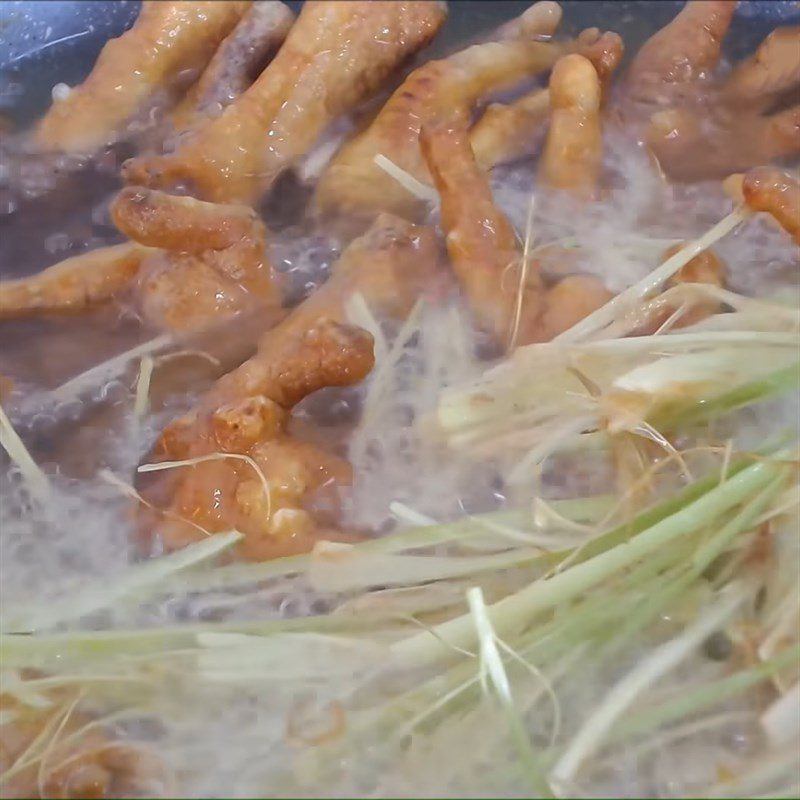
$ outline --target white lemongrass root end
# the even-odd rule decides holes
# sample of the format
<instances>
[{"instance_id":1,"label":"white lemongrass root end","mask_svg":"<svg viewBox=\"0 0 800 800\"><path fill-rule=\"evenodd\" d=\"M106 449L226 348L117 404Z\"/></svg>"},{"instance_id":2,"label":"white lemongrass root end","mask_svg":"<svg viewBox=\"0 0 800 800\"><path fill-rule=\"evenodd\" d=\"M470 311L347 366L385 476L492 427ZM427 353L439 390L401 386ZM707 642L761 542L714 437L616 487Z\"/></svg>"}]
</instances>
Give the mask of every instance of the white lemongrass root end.
<instances>
[{"instance_id":1,"label":"white lemongrass root end","mask_svg":"<svg viewBox=\"0 0 800 800\"><path fill-rule=\"evenodd\" d=\"M144 355L140 360L139 374L136 385L134 408L134 415L136 419L141 419L146 414L149 401L150 384L154 367L154 359L149 355Z\"/></svg>"},{"instance_id":2,"label":"white lemongrass root end","mask_svg":"<svg viewBox=\"0 0 800 800\"><path fill-rule=\"evenodd\" d=\"M794 741L800 742L800 682L798 682L770 705L760 718L760 724L772 744L776 746L782 746Z\"/></svg>"},{"instance_id":3,"label":"white lemongrass root end","mask_svg":"<svg viewBox=\"0 0 800 800\"><path fill-rule=\"evenodd\" d=\"M19 469L24 479L30 494L39 501L46 499L50 492L51 486L47 477L29 453L10 421L2 406L0 406L0 444Z\"/></svg>"},{"instance_id":4,"label":"white lemongrass root end","mask_svg":"<svg viewBox=\"0 0 800 800\"><path fill-rule=\"evenodd\" d=\"M375 164L393 178L411 194L423 201L431 203L437 203L439 198L435 189L421 182L409 173L401 168L382 154L377 154L373 160Z\"/></svg>"}]
</instances>

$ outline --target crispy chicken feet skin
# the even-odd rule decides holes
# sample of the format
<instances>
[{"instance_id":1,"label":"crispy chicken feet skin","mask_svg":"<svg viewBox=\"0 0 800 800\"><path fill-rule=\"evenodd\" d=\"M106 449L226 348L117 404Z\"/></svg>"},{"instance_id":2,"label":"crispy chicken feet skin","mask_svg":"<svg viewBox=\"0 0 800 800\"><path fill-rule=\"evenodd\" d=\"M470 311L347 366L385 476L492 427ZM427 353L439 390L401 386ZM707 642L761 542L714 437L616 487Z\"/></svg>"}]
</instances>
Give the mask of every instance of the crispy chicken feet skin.
<instances>
[{"instance_id":1,"label":"crispy chicken feet skin","mask_svg":"<svg viewBox=\"0 0 800 800\"><path fill-rule=\"evenodd\" d=\"M139 273L137 297L142 313L150 322L169 330L184 331L206 327L215 321L251 307L276 308L281 300L276 277L266 259L266 228L255 213L246 206L211 204L185 197L177 197L153 190L128 187L120 192L111 207L112 218L118 229L135 241L161 250L148 258Z\"/></svg>"},{"instance_id":2,"label":"crispy chicken feet skin","mask_svg":"<svg viewBox=\"0 0 800 800\"><path fill-rule=\"evenodd\" d=\"M800 28L779 29L767 37L753 56L737 65L724 85L710 79L720 60L721 46L736 4L725 0L691 0L673 21L651 38L638 53L629 71L628 86L634 99L654 102L666 107L651 116L645 132L645 141L667 175L677 181L717 178L767 162L793 157L800 154L800 105L785 107L769 115L763 114L800 85Z\"/></svg>"},{"instance_id":3,"label":"crispy chicken feet skin","mask_svg":"<svg viewBox=\"0 0 800 800\"><path fill-rule=\"evenodd\" d=\"M180 547L203 536L189 521L212 533L233 528L246 534L239 553L247 559L260 560L311 550L321 523L305 506L317 490L350 484L352 475L349 463L311 444L295 439L286 432L291 406L312 391L323 386L346 386L361 381L373 366L372 337L361 329L320 318L313 326L287 341L280 354L284 360L268 361L269 379L263 384L264 392L220 405L194 425L195 436L188 458L221 452L245 455L257 464L267 483L266 488L252 464L233 459L208 461L184 468L178 475L168 477L170 494L167 514L157 527L157 533L168 550ZM154 516L145 512L145 523L150 526ZM326 530L327 538L336 538L336 534ZM262 351L255 357L268 358Z\"/></svg>"},{"instance_id":4,"label":"crispy chicken feet skin","mask_svg":"<svg viewBox=\"0 0 800 800\"><path fill-rule=\"evenodd\" d=\"M374 163L375 156L382 155L422 182L429 182L430 178L419 148L419 134L421 127L448 112L468 112L486 93L510 89L524 80L549 69L566 48L562 44L531 41L535 34L532 26L522 23L527 14L533 17L539 26L535 33L551 33L559 19L558 15L534 15L538 4L520 18L519 24L500 30L510 37L524 37L473 45L447 58L428 62L413 72L394 93L368 128L341 149L321 177L315 197L315 205L322 213L355 214L369 219L382 210L412 219L421 217L424 204Z\"/></svg>"},{"instance_id":5,"label":"crispy chicken feet skin","mask_svg":"<svg viewBox=\"0 0 800 800\"><path fill-rule=\"evenodd\" d=\"M266 258L266 228L248 206L217 205L151 190L130 188L123 189L111 204L111 216L118 229L132 239L131 243L101 249L66 260L27 279L0 282L0 318L12 318L50 312L78 312L133 290L140 311L149 322L171 331L181 332L206 327L220 319L255 306L276 310L281 301L277 280Z\"/></svg>"},{"instance_id":6,"label":"crispy chicken feet skin","mask_svg":"<svg viewBox=\"0 0 800 800\"><path fill-rule=\"evenodd\" d=\"M650 38L639 50L630 66L627 81L628 90L636 100L659 102L672 98L676 90L703 77L719 63L722 42L728 30L736 8L736 0L690 0L674 19Z\"/></svg>"},{"instance_id":7,"label":"crispy chicken feet skin","mask_svg":"<svg viewBox=\"0 0 800 800\"><path fill-rule=\"evenodd\" d=\"M540 180L551 188L567 190L578 196L591 198L597 191L602 159L602 133L600 120L601 86L598 74L591 62L579 54L570 54L557 61L551 75L549 89L551 112L550 125L539 169Z\"/></svg>"},{"instance_id":8,"label":"crispy chicken feet skin","mask_svg":"<svg viewBox=\"0 0 800 800\"><path fill-rule=\"evenodd\" d=\"M256 0L221 44L201 76L174 111L172 115L172 123L176 131L186 131L194 128L205 122L210 117L216 117L251 85L284 41L295 18L291 10L281 0Z\"/></svg>"},{"instance_id":9,"label":"crispy chicken feet skin","mask_svg":"<svg viewBox=\"0 0 800 800\"><path fill-rule=\"evenodd\" d=\"M88 307L108 301L131 285L138 274L144 261L156 251L135 243L125 244L102 248L67 259L31 277L14 280L0 281L0 319L9 319L48 313L73 313L85 311Z\"/></svg>"},{"instance_id":10,"label":"crispy chicken feet skin","mask_svg":"<svg viewBox=\"0 0 800 800\"><path fill-rule=\"evenodd\" d=\"M741 186L742 193L746 206L756 212L765 212L771 215L786 232L793 238L796 243L800 245L800 182L775 167L760 167L751 170L744 175Z\"/></svg>"},{"instance_id":11,"label":"crispy chicken feet skin","mask_svg":"<svg viewBox=\"0 0 800 800\"><path fill-rule=\"evenodd\" d=\"M37 126L36 139L41 148L76 153L90 153L115 140L127 122L145 109L158 93L180 88L172 85L206 65L225 36L229 33L251 3L237 0L226 2L211 0L195 2L145 0L136 23L130 30L105 45L90 76L64 99L55 103Z\"/></svg>"},{"instance_id":12,"label":"crispy chicken feet skin","mask_svg":"<svg viewBox=\"0 0 800 800\"><path fill-rule=\"evenodd\" d=\"M747 170L757 165L800 155L800 105L766 116L719 107L711 111L696 112L687 108L668 109L654 114L646 134L646 141L661 165L672 179L689 181L721 177L735 171Z\"/></svg>"},{"instance_id":13,"label":"crispy chicken feet skin","mask_svg":"<svg viewBox=\"0 0 800 800\"><path fill-rule=\"evenodd\" d=\"M481 118L475 123L470 134L471 145L479 166L486 170L535 154L543 140L551 109L549 89L537 89L509 103L494 103L488 106ZM595 66L603 88L603 101L607 95L611 77L622 59L624 47L621 37L613 32L600 33L597 28L583 30L576 42L577 50Z\"/></svg>"},{"instance_id":14,"label":"crispy chicken feet skin","mask_svg":"<svg viewBox=\"0 0 800 800\"><path fill-rule=\"evenodd\" d=\"M306 1L282 48L260 77L218 117L203 125L171 155L136 158L126 163L123 172L127 183L164 187L175 182L191 181L198 195L208 200L253 203L282 171L308 152L331 122L352 109L377 90L394 69L431 39L445 19L444 5L424 0L369 2L365 0L344 0L340 2Z\"/></svg>"},{"instance_id":15,"label":"crispy chicken feet skin","mask_svg":"<svg viewBox=\"0 0 800 800\"><path fill-rule=\"evenodd\" d=\"M535 152L544 132L550 113L549 91L545 89L537 89L510 103L491 103L470 131L470 142L477 162L482 169L490 170L495 166L516 161Z\"/></svg>"},{"instance_id":16,"label":"crispy chicken feet skin","mask_svg":"<svg viewBox=\"0 0 800 800\"><path fill-rule=\"evenodd\" d=\"M736 104L754 105L759 107L767 106L783 93L800 86L800 26L778 28L767 36L752 56L736 65L725 84L724 93L727 100Z\"/></svg>"},{"instance_id":17,"label":"crispy chicken feet skin","mask_svg":"<svg viewBox=\"0 0 800 800\"><path fill-rule=\"evenodd\" d=\"M244 557L260 560L310 549L318 537L337 535L327 529L327 522L310 515L306 505L315 491L326 485L342 485L350 481L350 465L286 434L285 427L288 411L305 396L326 386L356 384L370 371L373 361L371 337L347 324L346 303L358 291L376 315L404 318L429 279L438 257L432 231L383 215L365 235L351 243L335 266L330 280L296 308L281 324L264 334L256 355L217 382L192 413L174 422L164 431L154 454L158 460L182 460L224 451L252 457L261 467L270 485L269 496L251 466L236 460L208 461L164 474L165 480L153 487L153 502L168 513L155 524L152 514L144 513L145 528L153 529L169 548L178 547L203 535L183 519L214 532L236 528L247 534L241 550Z\"/></svg>"},{"instance_id":18,"label":"crispy chicken feet skin","mask_svg":"<svg viewBox=\"0 0 800 800\"><path fill-rule=\"evenodd\" d=\"M487 177L478 167L468 141L466 116L461 116L423 129L421 137L422 150L441 199L441 217L451 263L478 325L500 347L548 340L610 299L611 295L601 282L590 276L576 275L565 278L549 290L545 287L536 265L530 271L522 294L520 317L513 331L518 289L518 275L521 258L512 226L495 205Z\"/></svg>"}]
</instances>

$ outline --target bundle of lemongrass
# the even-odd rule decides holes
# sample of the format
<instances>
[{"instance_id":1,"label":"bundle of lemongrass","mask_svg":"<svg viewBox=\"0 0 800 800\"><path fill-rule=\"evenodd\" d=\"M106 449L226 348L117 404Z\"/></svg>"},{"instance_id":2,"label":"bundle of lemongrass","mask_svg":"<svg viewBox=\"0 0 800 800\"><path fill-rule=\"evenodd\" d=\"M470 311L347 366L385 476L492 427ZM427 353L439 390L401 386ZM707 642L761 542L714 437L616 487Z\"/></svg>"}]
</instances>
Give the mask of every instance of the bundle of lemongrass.
<instances>
[{"instance_id":1,"label":"bundle of lemongrass","mask_svg":"<svg viewBox=\"0 0 800 800\"><path fill-rule=\"evenodd\" d=\"M623 792L703 796L795 796L800 786L797 751L800 736L800 500L797 429L755 451L743 448L736 436L736 415L798 388L800 314L794 309L695 285L654 296L663 280L742 219L738 211L611 303L553 342L520 349L474 382L445 390L438 403L438 425L456 457L491 458L520 486L533 488L549 457L582 458L587 449L616 458L622 441L641 457L642 475L618 493L550 499L537 495L518 508L441 523L429 520L356 546L321 544L313 553L260 564L215 566L213 558L235 542L240 534L219 535L184 550L131 568L112 585L86 586L63 603L3 610L0 655L6 675L3 691L17 703L1 724L48 703L48 692L68 687L104 721L145 716L161 725L158 755L201 795L234 780L237 794L503 794L533 796L587 796ZM324 599L332 611L315 616L92 630L81 624L92 613L117 606L224 592L245 596L274 581ZM214 778L190 771L204 728L197 714L223 697L230 706L267 696L284 710L276 725L236 717L237 737L214 739ZM656 335L626 337L654 304L681 312L711 300L729 308L685 329L666 323ZM59 723L46 725L9 771L42 763L62 735ZM44 503L47 483L24 457L18 459ZM665 753L680 757L680 775L671 772ZM414 510L396 505L397 517L414 520ZM305 713L312 694L317 716Z\"/></svg>"}]
</instances>

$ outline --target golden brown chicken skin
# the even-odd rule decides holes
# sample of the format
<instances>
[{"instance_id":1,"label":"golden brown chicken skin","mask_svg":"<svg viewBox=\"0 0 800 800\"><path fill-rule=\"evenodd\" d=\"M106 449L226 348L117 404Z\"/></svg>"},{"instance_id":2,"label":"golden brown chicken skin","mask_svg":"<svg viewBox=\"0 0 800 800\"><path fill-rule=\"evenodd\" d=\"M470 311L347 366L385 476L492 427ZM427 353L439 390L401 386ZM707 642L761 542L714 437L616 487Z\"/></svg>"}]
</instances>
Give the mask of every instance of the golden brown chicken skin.
<instances>
[{"instance_id":1,"label":"golden brown chicken skin","mask_svg":"<svg viewBox=\"0 0 800 800\"><path fill-rule=\"evenodd\" d=\"M758 167L745 174L742 183L742 192L745 203L752 211L769 213L793 239L800 245L800 183L776 167Z\"/></svg>"},{"instance_id":2,"label":"golden brown chicken skin","mask_svg":"<svg viewBox=\"0 0 800 800\"><path fill-rule=\"evenodd\" d=\"M626 86L632 98L662 105L664 109L653 113L645 127L644 140L667 176L674 180L691 181L723 177L734 171L743 171L760 164L794 157L800 154L800 105L787 105L786 100L797 102L788 93L800 86L800 34L797 28L780 29L769 35L753 55L736 66L726 81L720 81L714 74L720 60L722 43L735 9L735 3L724 0L694 1L688 3L675 19L656 34L642 47L631 66Z\"/></svg>"},{"instance_id":3,"label":"golden brown chicken skin","mask_svg":"<svg viewBox=\"0 0 800 800\"><path fill-rule=\"evenodd\" d=\"M515 233L509 221L496 206L486 174L479 168L469 145L466 116L453 115L447 120L423 129L421 138L422 150L441 199L441 219L451 264L479 328L490 335L496 346L501 348L548 340L606 302L611 296L600 281L590 276L576 275L565 278L550 289L545 286L535 262L531 265L520 293L522 255L519 250Z\"/></svg>"},{"instance_id":4,"label":"golden brown chicken skin","mask_svg":"<svg viewBox=\"0 0 800 800\"><path fill-rule=\"evenodd\" d=\"M627 90L635 99L653 102L664 102L675 98L675 92L707 76L719 63L722 44L736 9L736 0L689 0L674 19L650 38L638 51L631 64L627 78Z\"/></svg>"},{"instance_id":5,"label":"golden brown chicken skin","mask_svg":"<svg viewBox=\"0 0 800 800\"><path fill-rule=\"evenodd\" d=\"M489 92L506 90L550 68L565 50L565 45L533 40L537 34L552 32L560 17L549 14L543 16L537 13L537 3L517 23L500 30L507 39L474 45L447 58L429 62L413 72L393 94L368 128L341 149L321 177L315 196L316 209L325 214L358 215L370 219L381 210L418 220L424 211L424 203L374 163L376 156L383 156L418 180L428 183L429 177L419 146L420 128L445 113L467 112Z\"/></svg>"},{"instance_id":6,"label":"golden brown chicken skin","mask_svg":"<svg viewBox=\"0 0 800 800\"><path fill-rule=\"evenodd\" d=\"M140 310L149 322L167 330L185 331L203 328L234 314L258 307L267 309L280 307L282 299L277 277L267 259L267 231L260 218L247 206L204 203L193 198L172 196L159 191L129 187L119 193L111 207L111 216L119 230L138 243L160 249L148 257L137 275L136 298Z\"/></svg>"},{"instance_id":7,"label":"golden brown chicken skin","mask_svg":"<svg viewBox=\"0 0 800 800\"><path fill-rule=\"evenodd\" d=\"M550 119L551 103L549 88L534 90L509 103L491 103L471 130L470 137L472 148L479 166L487 170L499 165L513 162L536 153L542 142ZM621 37L613 32L601 33L596 27L582 32L575 43L577 50L595 66L603 89L603 100L606 99L611 78L622 58L624 47Z\"/></svg>"},{"instance_id":8,"label":"golden brown chicken skin","mask_svg":"<svg viewBox=\"0 0 800 800\"><path fill-rule=\"evenodd\" d=\"M694 181L721 177L735 171L744 171L757 165L794 157L800 154L800 104L767 116L718 105L705 109L677 108L657 112L651 119L645 137L646 142L664 170L672 179L683 181Z\"/></svg>"},{"instance_id":9,"label":"golden brown chicken skin","mask_svg":"<svg viewBox=\"0 0 800 800\"><path fill-rule=\"evenodd\" d=\"M203 125L170 155L136 158L126 164L122 174L129 184L165 187L177 182L190 182L198 197L219 202L253 203L278 175L310 150L330 123L372 95L405 59L422 47L436 34L446 15L442 4L425 0L370 2L363 0L343 0L337 3L320 0L305 3L282 48L260 77L218 117Z\"/></svg>"},{"instance_id":10,"label":"golden brown chicken skin","mask_svg":"<svg viewBox=\"0 0 800 800\"><path fill-rule=\"evenodd\" d=\"M222 42L200 77L171 115L171 122L176 131L183 132L190 130L217 116L252 84L284 41L295 18L291 10L280 0L256 0L242 17L234 29Z\"/></svg>"},{"instance_id":11,"label":"golden brown chicken skin","mask_svg":"<svg viewBox=\"0 0 800 800\"><path fill-rule=\"evenodd\" d=\"M552 72L549 85L551 116L547 137L539 168L539 181L552 188L566 190L578 196L590 198L597 193L602 160L602 135L600 113L602 90L599 76L591 61L576 53L565 56L557 62Z\"/></svg>"},{"instance_id":12,"label":"golden brown chicken skin","mask_svg":"<svg viewBox=\"0 0 800 800\"><path fill-rule=\"evenodd\" d=\"M318 538L336 536L329 523L311 513L308 504L317 491L347 484L351 478L349 464L315 447L289 436L286 426L290 409L306 396L323 387L349 385L360 382L373 366L372 337L347 323L347 302L358 292L378 317L403 318L428 283L438 261L433 231L385 215L364 235L350 244L334 267L331 278L276 327L264 334L255 355L216 383L192 413L176 421L164 431L154 454L157 460L184 460L221 452L250 456L261 467L270 487L266 494L261 479L249 464L232 459L208 461L167 473L145 494L168 513L157 520L147 512L143 527L154 532L170 547L177 547L203 535L191 522L213 533L235 527L247 536L240 550L245 557L260 560L310 549Z\"/></svg>"},{"instance_id":13,"label":"golden brown chicken skin","mask_svg":"<svg viewBox=\"0 0 800 800\"><path fill-rule=\"evenodd\" d=\"M49 313L79 313L95 305L108 301L128 288L136 278L143 263L154 251L135 243L125 244L102 248L67 259L31 277L13 280L0 281L0 319L9 319Z\"/></svg>"},{"instance_id":14,"label":"golden brown chicken skin","mask_svg":"<svg viewBox=\"0 0 800 800\"><path fill-rule=\"evenodd\" d=\"M767 106L783 93L800 87L800 26L780 27L768 35L752 56L737 64L725 83L724 91L727 101L738 104L755 105L760 107Z\"/></svg>"},{"instance_id":15,"label":"golden brown chicken skin","mask_svg":"<svg viewBox=\"0 0 800 800\"><path fill-rule=\"evenodd\" d=\"M139 16L131 29L105 45L91 73L81 85L71 90L67 97L54 103L35 131L36 142L44 149L84 154L93 152L116 139L130 120L147 109L158 96L185 88L186 78L197 73L209 62L218 46L250 6L249 2L213 0L188 1L144 0Z\"/></svg>"},{"instance_id":16,"label":"golden brown chicken skin","mask_svg":"<svg viewBox=\"0 0 800 800\"><path fill-rule=\"evenodd\" d=\"M266 257L267 236L265 226L250 207L212 204L148 189L126 188L117 195L111 206L111 216L118 229L131 239L131 243L101 249L66 260L30 278L0 282L0 318L15 318L44 313L80 312L96 304L132 296L134 303L147 322L169 331L181 332L208 327L229 316L258 306L264 309L279 308L282 299L277 279Z\"/></svg>"}]
</instances>

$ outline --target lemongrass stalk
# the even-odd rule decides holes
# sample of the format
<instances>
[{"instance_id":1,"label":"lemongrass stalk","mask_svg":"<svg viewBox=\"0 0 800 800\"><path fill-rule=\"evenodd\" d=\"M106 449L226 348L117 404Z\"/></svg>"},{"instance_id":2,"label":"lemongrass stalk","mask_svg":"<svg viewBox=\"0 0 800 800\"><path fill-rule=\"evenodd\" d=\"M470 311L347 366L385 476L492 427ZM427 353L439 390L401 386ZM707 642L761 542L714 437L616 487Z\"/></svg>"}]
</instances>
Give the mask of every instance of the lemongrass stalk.
<instances>
[{"instance_id":1,"label":"lemongrass stalk","mask_svg":"<svg viewBox=\"0 0 800 800\"><path fill-rule=\"evenodd\" d=\"M672 430L698 424L718 417L722 415L767 399L775 398L792 391L800 390L800 362L792 366L778 370L763 378L745 383L700 404L659 412L652 421L659 429Z\"/></svg>"},{"instance_id":2,"label":"lemongrass stalk","mask_svg":"<svg viewBox=\"0 0 800 800\"><path fill-rule=\"evenodd\" d=\"M535 563L542 556L539 548L520 548L509 551L481 556L449 556L381 555L358 552L355 547L341 548L337 546L329 557L319 556L311 560L307 572L312 587L321 592L347 592L377 586L408 586L436 580L445 580Z\"/></svg>"},{"instance_id":3,"label":"lemongrass stalk","mask_svg":"<svg viewBox=\"0 0 800 800\"><path fill-rule=\"evenodd\" d=\"M779 478L768 485L707 540L685 559L676 560L677 577L667 579L664 590L658 591L653 588L643 602L636 607L623 623L622 629L616 637L612 646L612 652L616 650L656 617L661 610L686 593L691 585L713 561L740 534L752 528L759 515L767 505L779 492L785 482Z\"/></svg>"},{"instance_id":4,"label":"lemongrass stalk","mask_svg":"<svg viewBox=\"0 0 800 800\"><path fill-rule=\"evenodd\" d=\"M490 611L493 624L502 638L515 633L526 626L535 616L576 596L661 547L666 546L708 524L772 481L781 472L781 464L762 462L746 468L715 488L626 542L575 565L546 580L540 580L492 605ZM432 633L424 632L393 644L392 649L398 665L417 666L440 661L449 655L442 642L464 649L474 648L475 640L469 614L439 624Z\"/></svg>"},{"instance_id":5,"label":"lemongrass stalk","mask_svg":"<svg viewBox=\"0 0 800 800\"><path fill-rule=\"evenodd\" d=\"M438 202L439 196L435 189L423 183L382 154L376 154L373 160L376 166L381 169L393 178L411 194L421 200L434 204Z\"/></svg>"},{"instance_id":6,"label":"lemongrass stalk","mask_svg":"<svg viewBox=\"0 0 800 800\"><path fill-rule=\"evenodd\" d=\"M731 675L693 687L683 688L662 703L636 712L619 721L609 738L614 741L618 741L640 736L649 731L717 705L739 695L779 673L787 667L800 661L800 645L784 649L768 660L748 669L741 670Z\"/></svg>"},{"instance_id":7,"label":"lemongrass stalk","mask_svg":"<svg viewBox=\"0 0 800 800\"><path fill-rule=\"evenodd\" d=\"M353 552L375 554L392 554L414 549L423 549L450 542L468 548L473 548L473 541L491 536L495 542L499 537L492 533L492 525L497 524L529 529L532 522L532 512L527 509L515 509L463 517L455 521L427 526L408 528L390 534L353 545ZM284 557L257 564L234 564L176 577L162 586L165 591L210 591L305 572L311 563L311 554ZM559 514L568 516L577 521L592 522L601 518L613 508L614 498L608 494L591 497L547 501Z\"/></svg>"},{"instance_id":8,"label":"lemongrass stalk","mask_svg":"<svg viewBox=\"0 0 800 800\"><path fill-rule=\"evenodd\" d=\"M573 782L575 775L585 760L601 747L604 735L624 712L646 689L688 657L705 638L730 619L737 610L752 594L752 588L733 585L723 592L720 598L680 635L657 648L610 690L603 701L568 745L550 773L550 782L560 796L565 796Z\"/></svg>"},{"instance_id":9,"label":"lemongrass stalk","mask_svg":"<svg viewBox=\"0 0 800 800\"><path fill-rule=\"evenodd\" d=\"M795 740L800 741L800 682L798 682L770 705L760 718L760 725L773 745L783 745Z\"/></svg>"},{"instance_id":10,"label":"lemongrass stalk","mask_svg":"<svg viewBox=\"0 0 800 800\"><path fill-rule=\"evenodd\" d=\"M563 342L574 342L587 338L607 325L623 310L634 302L649 295L694 258L737 227L753 213L745 207L739 207L721 220L701 237L683 247L640 281L619 294L603 306L556 337L554 341Z\"/></svg>"},{"instance_id":11,"label":"lemongrass stalk","mask_svg":"<svg viewBox=\"0 0 800 800\"><path fill-rule=\"evenodd\" d=\"M146 413L149 403L150 384L155 363L153 357L149 355L143 355L140 360L139 374L136 385L134 407L134 417L138 419L142 418Z\"/></svg>"},{"instance_id":12,"label":"lemongrass stalk","mask_svg":"<svg viewBox=\"0 0 800 800\"><path fill-rule=\"evenodd\" d=\"M532 749L528 734L516 709L510 685L497 644L496 638L480 588L474 587L467 592L467 597L470 613L473 617L480 648L481 677L485 672L493 687L509 725L512 741L517 751L523 773L535 792L544 797L553 797L546 781L540 773L536 756Z\"/></svg>"},{"instance_id":13,"label":"lemongrass stalk","mask_svg":"<svg viewBox=\"0 0 800 800\"><path fill-rule=\"evenodd\" d=\"M183 549L159 558L133 565L112 581L105 580L100 583L86 587L67 599L49 603L38 608L5 612L0 628L3 633L29 632L49 628L61 623L83 617L90 613L110 606L122 598L134 594L154 583L158 583L168 576L213 558L243 538L241 533L234 531L220 534L191 544Z\"/></svg>"},{"instance_id":14,"label":"lemongrass stalk","mask_svg":"<svg viewBox=\"0 0 800 800\"><path fill-rule=\"evenodd\" d=\"M174 342L173 336L168 335L162 335L139 345L94 367L75 377L50 392L51 399L58 402L74 399L86 391L96 387L102 381L117 377L124 371L130 362L140 357L158 352Z\"/></svg>"},{"instance_id":15,"label":"lemongrass stalk","mask_svg":"<svg viewBox=\"0 0 800 800\"><path fill-rule=\"evenodd\" d=\"M51 490L49 479L31 456L9 419L1 405L0 407L0 444L14 463L16 463L32 497L41 502L47 499Z\"/></svg>"},{"instance_id":16,"label":"lemongrass stalk","mask_svg":"<svg viewBox=\"0 0 800 800\"><path fill-rule=\"evenodd\" d=\"M159 659L171 652L196 651L200 646L196 636L208 633L242 633L265 636L289 632L303 632L346 631L356 633L365 631L375 635L396 630L408 630L408 623L403 624L391 615L363 614L358 616L325 615L287 619L201 623L156 628L118 629L30 635L26 634L0 634L0 663L9 667L44 667L55 664L63 666L72 663L84 665L90 661L108 659L116 661L129 657Z\"/></svg>"}]
</instances>

